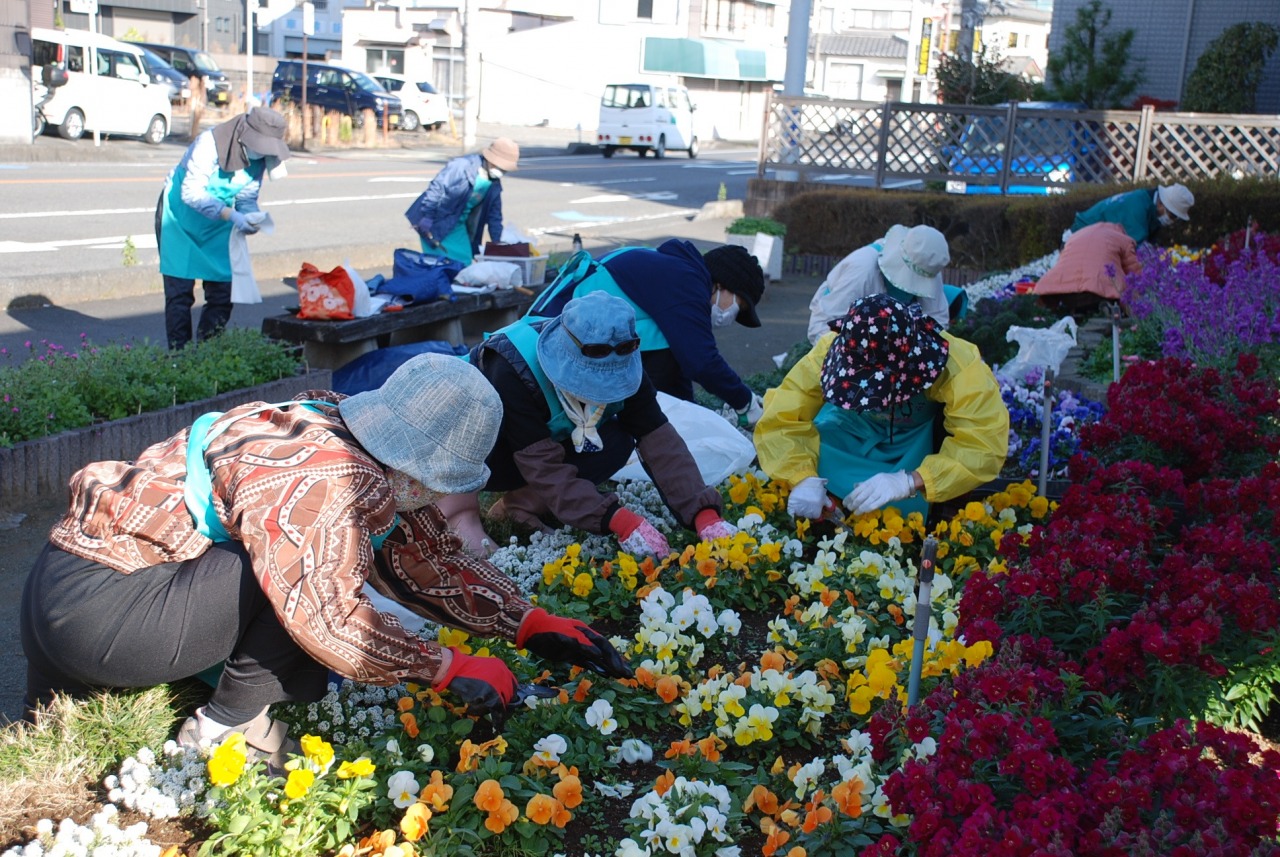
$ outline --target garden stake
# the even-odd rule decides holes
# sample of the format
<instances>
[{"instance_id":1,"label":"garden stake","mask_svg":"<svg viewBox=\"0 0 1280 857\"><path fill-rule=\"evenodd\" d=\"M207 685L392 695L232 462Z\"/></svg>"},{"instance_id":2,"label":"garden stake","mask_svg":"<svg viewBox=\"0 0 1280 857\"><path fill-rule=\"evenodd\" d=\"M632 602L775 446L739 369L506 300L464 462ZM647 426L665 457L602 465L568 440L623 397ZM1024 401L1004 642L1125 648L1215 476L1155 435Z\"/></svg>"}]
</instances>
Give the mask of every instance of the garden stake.
<instances>
[{"instance_id":1,"label":"garden stake","mask_svg":"<svg viewBox=\"0 0 1280 857\"><path fill-rule=\"evenodd\" d=\"M1120 307L1119 303L1112 303L1108 305L1111 319L1113 354L1113 381L1117 383L1120 379Z\"/></svg>"},{"instance_id":2,"label":"garden stake","mask_svg":"<svg viewBox=\"0 0 1280 857\"><path fill-rule=\"evenodd\" d=\"M1039 492L1042 497L1046 496L1048 469L1049 471L1049 453L1051 430L1052 394L1052 381L1053 369L1046 365L1042 382L1043 409L1039 475Z\"/></svg>"},{"instance_id":3,"label":"garden stake","mask_svg":"<svg viewBox=\"0 0 1280 857\"><path fill-rule=\"evenodd\" d=\"M913 706L917 701L925 647L929 628L932 584L935 568L937 545L937 539L933 536L928 536L923 541L918 578L917 603L913 627L913 651L909 677L908 694L908 707Z\"/></svg>"}]
</instances>

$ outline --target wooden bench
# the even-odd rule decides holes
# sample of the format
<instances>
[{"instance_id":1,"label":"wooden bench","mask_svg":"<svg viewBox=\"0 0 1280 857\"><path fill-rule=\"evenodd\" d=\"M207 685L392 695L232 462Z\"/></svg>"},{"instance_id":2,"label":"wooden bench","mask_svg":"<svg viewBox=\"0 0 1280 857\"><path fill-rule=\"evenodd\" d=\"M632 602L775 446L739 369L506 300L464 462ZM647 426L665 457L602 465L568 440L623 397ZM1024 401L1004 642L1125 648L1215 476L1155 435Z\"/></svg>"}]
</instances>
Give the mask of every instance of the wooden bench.
<instances>
[{"instance_id":1,"label":"wooden bench","mask_svg":"<svg viewBox=\"0 0 1280 857\"><path fill-rule=\"evenodd\" d=\"M486 332L492 332L519 319L531 304L542 286L523 289L503 289L484 295L458 294L451 299L409 306L397 312L380 312L367 317L339 321L303 319L291 313L265 318L262 323L263 334L274 339L303 344L305 358L312 368L337 369L363 354L381 347L432 340L446 341L453 345L469 345L479 341Z\"/></svg>"}]
</instances>

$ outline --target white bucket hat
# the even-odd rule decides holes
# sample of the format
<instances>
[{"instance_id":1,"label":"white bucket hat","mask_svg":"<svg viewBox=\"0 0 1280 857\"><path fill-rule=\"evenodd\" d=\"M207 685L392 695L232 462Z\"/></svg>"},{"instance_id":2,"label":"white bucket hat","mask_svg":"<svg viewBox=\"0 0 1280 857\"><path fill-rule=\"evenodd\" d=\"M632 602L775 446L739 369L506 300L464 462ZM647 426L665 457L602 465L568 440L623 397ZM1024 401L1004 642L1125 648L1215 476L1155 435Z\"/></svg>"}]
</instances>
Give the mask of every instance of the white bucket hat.
<instances>
[{"instance_id":1,"label":"white bucket hat","mask_svg":"<svg viewBox=\"0 0 1280 857\"><path fill-rule=\"evenodd\" d=\"M1189 221L1189 209L1193 206L1195 201L1192 192L1182 184L1176 184L1169 186L1160 186L1157 191L1158 199L1170 214L1184 221Z\"/></svg>"},{"instance_id":2,"label":"white bucket hat","mask_svg":"<svg viewBox=\"0 0 1280 857\"><path fill-rule=\"evenodd\" d=\"M893 286L909 294L921 297L941 296L943 284L941 272L950 261L949 249L945 237L935 228L923 225L919 225L908 229L893 227L885 236L878 261L881 272Z\"/></svg>"},{"instance_id":3,"label":"white bucket hat","mask_svg":"<svg viewBox=\"0 0 1280 857\"><path fill-rule=\"evenodd\" d=\"M354 395L339 403L340 416L362 446L379 462L408 474L433 490L455 495L479 489L488 481L490 471L484 462L495 444L504 411L499 395L480 371L460 357L429 353L415 356L395 370L379 388Z\"/></svg>"}]
</instances>

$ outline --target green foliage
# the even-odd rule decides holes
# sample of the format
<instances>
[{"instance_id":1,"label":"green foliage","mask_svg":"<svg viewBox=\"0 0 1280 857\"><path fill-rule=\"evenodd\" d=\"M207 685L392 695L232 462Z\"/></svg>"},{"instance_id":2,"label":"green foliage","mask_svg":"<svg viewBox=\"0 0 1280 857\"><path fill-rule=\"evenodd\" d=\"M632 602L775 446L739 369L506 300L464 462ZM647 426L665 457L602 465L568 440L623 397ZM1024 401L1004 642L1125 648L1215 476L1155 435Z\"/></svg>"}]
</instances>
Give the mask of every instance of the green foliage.
<instances>
[{"instance_id":1,"label":"green foliage","mask_svg":"<svg viewBox=\"0 0 1280 857\"><path fill-rule=\"evenodd\" d=\"M1181 109L1194 112L1241 113L1256 113L1256 95L1267 60L1280 42L1280 29L1269 23L1238 23L1224 30L1201 54L1187 82Z\"/></svg>"},{"instance_id":2,"label":"green foliage","mask_svg":"<svg viewBox=\"0 0 1280 857\"><path fill-rule=\"evenodd\" d=\"M717 194L717 201L723 201L727 200L727 188L725 183L721 182L718 189Z\"/></svg>"},{"instance_id":3,"label":"green foliage","mask_svg":"<svg viewBox=\"0 0 1280 857\"><path fill-rule=\"evenodd\" d=\"M138 264L137 249L133 241L132 236L126 236L122 252L122 262L125 267L135 266Z\"/></svg>"},{"instance_id":4,"label":"green foliage","mask_svg":"<svg viewBox=\"0 0 1280 857\"><path fill-rule=\"evenodd\" d=\"M1078 102L1089 108L1102 109L1120 107L1143 79L1142 70L1128 71L1131 47L1136 33L1132 28L1118 33L1106 33L1113 13L1099 0L1092 0L1077 9L1075 22L1066 29L1062 46L1049 59L1047 64L1048 90L1054 100Z\"/></svg>"},{"instance_id":5,"label":"green foliage","mask_svg":"<svg viewBox=\"0 0 1280 857\"><path fill-rule=\"evenodd\" d=\"M83 339L77 351L44 342L42 354L30 343L31 359L0 366L0 447L69 430L202 399L294 375L301 367L295 348L266 338L256 330L232 327L219 336L171 354L158 345L125 343L97 346ZM14 355L0 352L0 358L13 361Z\"/></svg>"},{"instance_id":6,"label":"green foliage","mask_svg":"<svg viewBox=\"0 0 1280 857\"><path fill-rule=\"evenodd\" d=\"M1005 102L1026 100L1032 96L1033 87L1028 81L1004 69L1004 58L995 47L986 47L972 62L949 52L941 56L936 74L940 102L947 104L966 104L993 105Z\"/></svg>"},{"instance_id":7,"label":"green foliage","mask_svg":"<svg viewBox=\"0 0 1280 857\"><path fill-rule=\"evenodd\" d=\"M1154 318L1149 318L1128 329L1122 329L1120 341L1122 375L1129 359L1154 360L1162 356L1163 335L1164 331ZM1109 335L1088 351L1080 363L1078 370L1082 376L1101 383L1110 383L1114 381L1114 348L1112 339Z\"/></svg>"},{"instance_id":8,"label":"green foliage","mask_svg":"<svg viewBox=\"0 0 1280 857\"><path fill-rule=\"evenodd\" d=\"M785 236L787 229L786 225L770 218L756 217L743 217L732 221L726 229L726 234L745 235L753 235L757 233L763 233L773 236Z\"/></svg>"},{"instance_id":9,"label":"green foliage","mask_svg":"<svg viewBox=\"0 0 1280 857\"><path fill-rule=\"evenodd\" d=\"M967 314L951 326L949 332L978 346L984 361L989 364L1003 364L1017 354L1018 344L1006 340L1007 330L1013 326L1040 328L1051 326L1061 316L1044 307L1035 295L1017 295L1009 298L981 300L971 307Z\"/></svg>"}]
</instances>

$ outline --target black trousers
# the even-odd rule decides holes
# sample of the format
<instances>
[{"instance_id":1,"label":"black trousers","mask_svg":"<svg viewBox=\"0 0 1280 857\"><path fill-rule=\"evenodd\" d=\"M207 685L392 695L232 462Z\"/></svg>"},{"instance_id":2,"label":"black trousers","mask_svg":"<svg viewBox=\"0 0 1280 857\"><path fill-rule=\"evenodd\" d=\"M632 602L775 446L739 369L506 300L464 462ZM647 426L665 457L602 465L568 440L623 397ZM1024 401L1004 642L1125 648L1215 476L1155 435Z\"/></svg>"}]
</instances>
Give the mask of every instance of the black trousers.
<instances>
[{"instance_id":1,"label":"black trousers","mask_svg":"<svg viewBox=\"0 0 1280 857\"><path fill-rule=\"evenodd\" d=\"M257 710L280 701L318 701L327 690L328 670L304 652L280 623L254 575L247 553L238 542L217 543L197 559L149 567L128 575L47 545L35 562L24 589L20 611L21 639L28 666L24 717L31 718L35 705L49 702L54 692L82 695L101 689L147 687L186 678L226 661L211 701L230 709Z\"/></svg>"},{"instance_id":2,"label":"black trousers","mask_svg":"<svg viewBox=\"0 0 1280 857\"><path fill-rule=\"evenodd\" d=\"M181 349L192 341L192 326L191 311L194 304L195 279L162 275L165 295L165 325L168 347L172 352ZM196 331L199 341L210 338L223 331L229 322L232 309L230 281L215 281L203 280L204 302ZM164 195L162 191L155 210L154 225L158 252L162 253L162 227Z\"/></svg>"},{"instance_id":3,"label":"black trousers","mask_svg":"<svg viewBox=\"0 0 1280 857\"><path fill-rule=\"evenodd\" d=\"M181 349L192 341L192 308L194 304L195 280L163 275L165 299L165 324L168 347L172 351ZM231 295L231 282L203 280L204 301L196 331L196 338L201 341L211 338L224 330L229 322L232 310Z\"/></svg>"}]
</instances>

